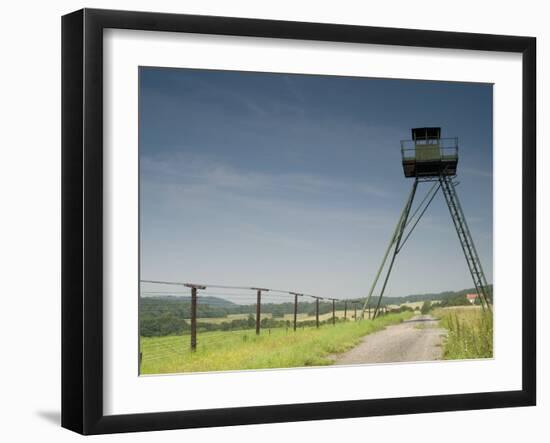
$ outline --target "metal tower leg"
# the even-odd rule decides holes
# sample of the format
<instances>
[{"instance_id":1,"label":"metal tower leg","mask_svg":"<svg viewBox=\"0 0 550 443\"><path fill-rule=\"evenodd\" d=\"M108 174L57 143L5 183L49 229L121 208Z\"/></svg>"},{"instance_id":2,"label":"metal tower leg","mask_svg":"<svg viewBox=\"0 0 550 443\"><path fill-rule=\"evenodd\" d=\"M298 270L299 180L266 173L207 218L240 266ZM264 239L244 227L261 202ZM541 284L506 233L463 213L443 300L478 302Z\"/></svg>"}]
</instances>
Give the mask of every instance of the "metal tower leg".
<instances>
[{"instance_id":1,"label":"metal tower leg","mask_svg":"<svg viewBox=\"0 0 550 443\"><path fill-rule=\"evenodd\" d=\"M449 176L441 175L439 179L445 198L447 204L462 248L482 307L485 311L485 306L490 310L490 293L483 269L464 215L453 180Z\"/></svg>"},{"instance_id":2,"label":"metal tower leg","mask_svg":"<svg viewBox=\"0 0 550 443\"><path fill-rule=\"evenodd\" d=\"M418 179L415 179L414 183L392 236L389 244L375 278L370 289L361 313L361 318L364 318L365 312L369 306L370 301L375 288L386 262L392 247L394 247L394 251L390 263L384 282L383 286L378 299L377 306L374 312L373 319L376 317L384 291L388 281L396 256L398 252L401 239L404 231L407 224L408 216L410 212L415 195L418 183Z\"/></svg>"}]
</instances>

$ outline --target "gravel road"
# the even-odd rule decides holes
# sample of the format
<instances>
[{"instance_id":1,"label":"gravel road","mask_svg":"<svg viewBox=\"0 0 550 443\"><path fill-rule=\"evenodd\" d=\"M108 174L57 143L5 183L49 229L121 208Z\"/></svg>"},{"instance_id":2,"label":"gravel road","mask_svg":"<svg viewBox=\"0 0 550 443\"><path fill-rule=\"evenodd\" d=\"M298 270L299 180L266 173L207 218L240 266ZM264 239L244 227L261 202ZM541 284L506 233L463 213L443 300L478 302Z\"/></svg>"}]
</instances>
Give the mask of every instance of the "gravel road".
<instances>
[{"instance_id":1,"label":"gravel road","mask_svg":"<svg viewBox=\"0 0 550 443\"><path fill-rule=\"evenodd\" d=\"M427 361L438 360L442 358L442 344L446 329L439 328L435 319L428 315L418 315L408 320L396 325L389 326L384 330L365 336L359 344L348 352L334 356L336 365L347 365L367 363L380 363L414 361Z\"/></svg>"}]
</instances>

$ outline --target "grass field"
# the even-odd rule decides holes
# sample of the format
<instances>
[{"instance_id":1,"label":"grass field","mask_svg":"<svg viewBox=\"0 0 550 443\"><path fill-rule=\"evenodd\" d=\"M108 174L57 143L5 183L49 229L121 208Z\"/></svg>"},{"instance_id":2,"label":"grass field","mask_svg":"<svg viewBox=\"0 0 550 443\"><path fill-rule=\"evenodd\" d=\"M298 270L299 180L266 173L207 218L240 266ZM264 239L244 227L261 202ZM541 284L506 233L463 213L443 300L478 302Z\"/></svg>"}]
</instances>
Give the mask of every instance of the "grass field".
<instances>
[{"instance_id":1,"label":"grass field","mask_svg":"<svg viewBox=\"0 0 550 443\"><path fill-rule=\"evenodd\" d=\"M347 319L353 319L354 312L352 309L348 309L347 313L343 310L336 310L334 315L338 318L344 318L345 314L346 314ZM311 321L316 319L315 315L308 315L303 313L301 314L297 314L297 322L304 321ZM319 315L320 321L324 321L332 319L332 311L327 313ZM293 314L285 314L283 318L284 320L288 320L293 321ZM358 308L357 313L358 317L361 311Z\"/></svg>"},{"instance_id":2,"label":"grass field","mask_svg":"<svg viewBox=\"0 0 550 443\"><path fill-rule=\"evenodd\" d=\"M195 372L273 368L282 368L327 365L331 363L329 355L346 351L356 345L364 335L383 329L387 325L398 323L412 316L411 311L379 317L373 321L352 321L339 323L335 326L325 325L318 329L313 327L299 329L295 332L291 329L281 328L271 329L271 333L263 330L261 336L256 336L254 330L226 332L215 331L197 334L197 350L193 354L189 349L189 336L141 337L142 360L141 365L141 374L156 374L186 372Z\"/></svg>"},{"instance_id":3,"label":"grass field","mask_svg":"<svg viewBox=\"0 0 550 443\"><path fill-rule=\"evenodd\" d=\"M230 323L233 320L243 320L248 318L250 314L246 313L240 314L229 314L225 317L198 317L197 320L198 323L205 323L220 324L226 322ZM272 318L272 313L261 313L260 317L261 319L266 318ZM190 323L190 318L185 320Z\"/></svg>"},{"instance_id":4,"label":"grass field","mask_svg":"<svg viewBox=\"0 0 550 443\"><path fill-rule=\"evenodd\" d=\"M432 312L434 316L440 319L440 325L448 330L447 336L444 347L444 359L458 359L489 358L493 358L493 318L492 313L482 310L479 306L443 308L436 309Z\"/></svg>"},{"instance_id":5,"label":"grass field","mask_svg":"<svg viewBox=\"0 0 550 443\"><path fill-rule=\"evenodd\" d=\"M202 323L207 323L220 324L226 322L230 322L233 320L238 320L247 319L250 314L245 313L241 314L230 314L225 317L197 318L197 322ZM352 319L354 314L353 309L348 309L347 313L343 310L334 311L337 318L344 318L345 313L348 319ZM304 313L297 313L297 322L308 321L315 320L315 315L308 315ZM332 312L320 314L319 318L321 322L332 318ZM279 320L286 320L293 321L293 313L285 314L284 317L276 318ZM272 318L272 313L261 313L261 319L266 318ZM358 309L358 317L360 314L360 309ZM190 322L190 318L185 320Z\"/></svg>"}]
</instances>

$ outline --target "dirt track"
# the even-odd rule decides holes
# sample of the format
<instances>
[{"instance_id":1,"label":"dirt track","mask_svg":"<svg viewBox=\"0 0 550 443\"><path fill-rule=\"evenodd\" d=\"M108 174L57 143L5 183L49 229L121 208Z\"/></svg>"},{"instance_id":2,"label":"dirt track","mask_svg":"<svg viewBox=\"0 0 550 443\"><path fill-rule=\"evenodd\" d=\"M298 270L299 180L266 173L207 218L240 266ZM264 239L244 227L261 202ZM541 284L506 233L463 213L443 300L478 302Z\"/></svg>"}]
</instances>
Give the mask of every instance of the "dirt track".
<instances>
[{"instance_id":1,"label":"dirt track","mask_svg":"<svg viewBox=\"0 0 550 443\"><path fill-rule=\"evenodd\" d=\"M383 330L366 336L356 347L345 353L335 356L335 365L347 365L367 363L380 363L414 361L429 361L442 359L442 342L445 335L445 330L438 327L435 319L428 315L418 315L400 324L390 326Z\"/></svg>"}]
</instances>

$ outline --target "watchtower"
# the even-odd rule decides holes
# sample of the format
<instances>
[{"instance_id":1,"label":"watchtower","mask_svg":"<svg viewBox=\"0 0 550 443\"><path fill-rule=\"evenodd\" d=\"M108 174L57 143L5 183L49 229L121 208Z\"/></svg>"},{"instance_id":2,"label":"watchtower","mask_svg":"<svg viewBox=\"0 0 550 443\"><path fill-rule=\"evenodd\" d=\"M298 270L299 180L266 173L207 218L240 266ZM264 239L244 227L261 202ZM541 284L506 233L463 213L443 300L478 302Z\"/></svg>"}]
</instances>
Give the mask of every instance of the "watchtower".
<instances>
[{"instance_id":1,"label":"watchtower","mask_svg":"<svg viewBox=\"0 0 550 443\"><path fill-rule=\"evenodd\" d=\"M403 172L406 178L414 178L413 185L389 244L363 307L362 318L367 309L370 309L370 300L384 268L392 248L393 252L380 292L374 313L373 320L377 316L382 298L394 263L397 256L440 189L442 190L448 208L463 251L466 259L467 265L483 308L491 310L490 302L491 296L484 272L461 206L456 190L457 182L455 182L458 162L458 137L441 138L441 127L424 127L411 129L412 139L401 141L401 151ZM432 186L409 218L417 189L420 183L432 182Z\"/></svg>"},{"instance_id":2,"label":"watchtower","mask_svg":"<svg viewBox=\"0 0 550 443\"><path fill-rule=\"evenodd\" d=\"M455 176L458 162L458 138L441 138L441 128L437 127L425 127L411 129L412 136L412 140L402 140L401 145L402 163L405 177L439 177L440 175Z\"/></svg>"}]
</instances>

